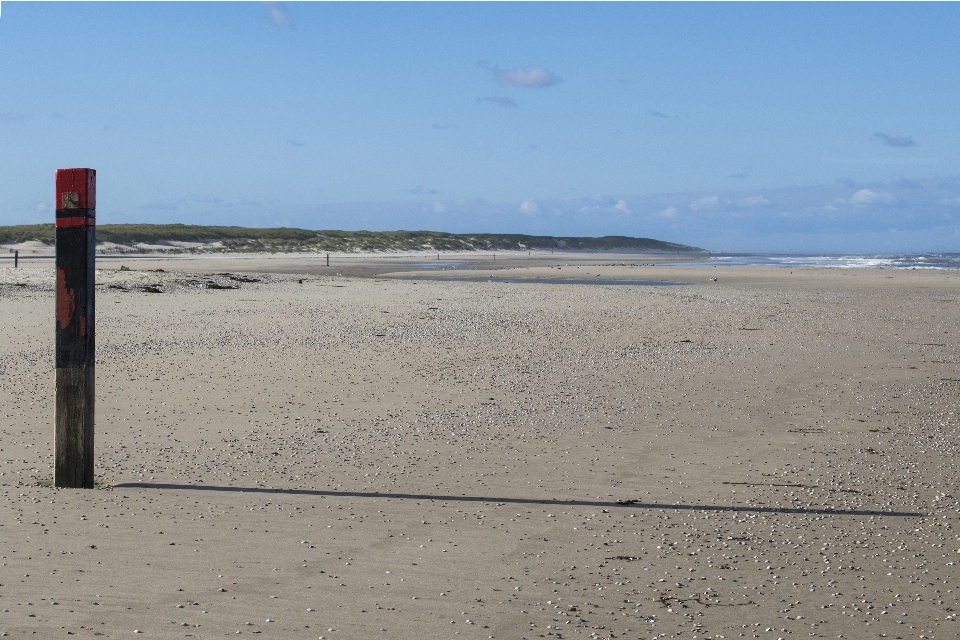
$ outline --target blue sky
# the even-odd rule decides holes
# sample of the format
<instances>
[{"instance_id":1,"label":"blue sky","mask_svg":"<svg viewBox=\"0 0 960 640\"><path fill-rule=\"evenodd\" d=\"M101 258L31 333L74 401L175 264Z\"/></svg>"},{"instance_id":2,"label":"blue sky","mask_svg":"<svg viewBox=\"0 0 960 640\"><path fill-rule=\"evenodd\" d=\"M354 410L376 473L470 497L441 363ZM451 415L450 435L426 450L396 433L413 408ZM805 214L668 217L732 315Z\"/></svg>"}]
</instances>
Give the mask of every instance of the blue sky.
<instances>
[{"instance_id":1,"label":"blue sky","mask_svg":"<svg viewBox=\"0 0 960 640\"><path fill-rule=\"evenodd\" d=\"M98 170L98 219L107 222L171 222L352 229L430 229L443 231L645 236L727 251L840 252L960 251L960 5L908 3L245 3L3 2L0 19L0 225L51 221L55 168L87 166Z\"/></svg>"}]
</instances>

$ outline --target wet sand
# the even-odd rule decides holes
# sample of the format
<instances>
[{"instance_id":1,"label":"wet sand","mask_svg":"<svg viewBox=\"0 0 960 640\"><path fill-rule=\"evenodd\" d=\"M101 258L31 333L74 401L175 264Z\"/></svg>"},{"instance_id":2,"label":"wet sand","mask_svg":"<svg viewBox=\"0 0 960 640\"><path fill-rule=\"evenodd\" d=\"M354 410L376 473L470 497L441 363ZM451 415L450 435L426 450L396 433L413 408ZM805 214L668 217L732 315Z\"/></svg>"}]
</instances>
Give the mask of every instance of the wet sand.
<instances>
[{"instance_id":1,"label":"wet sand","mask_svg":"<svg viewBox=\"0 0 960 640\"><path fill-rule=\"evenodd\" d=\"M391 279L424 273L405 263L327 267L292 257L129 260L130 272L102 259L97 302L97 490L53 489L52 484L53 281L51 265L0 269L0 632L12 637L219 637L251 634L281 638L838 638L951 638L960 635L957 440L959 272L645 266L658 258L582 256L463 264L430 275L693 281L687 286L612 286Z\"/></svg>"}]
</instances>

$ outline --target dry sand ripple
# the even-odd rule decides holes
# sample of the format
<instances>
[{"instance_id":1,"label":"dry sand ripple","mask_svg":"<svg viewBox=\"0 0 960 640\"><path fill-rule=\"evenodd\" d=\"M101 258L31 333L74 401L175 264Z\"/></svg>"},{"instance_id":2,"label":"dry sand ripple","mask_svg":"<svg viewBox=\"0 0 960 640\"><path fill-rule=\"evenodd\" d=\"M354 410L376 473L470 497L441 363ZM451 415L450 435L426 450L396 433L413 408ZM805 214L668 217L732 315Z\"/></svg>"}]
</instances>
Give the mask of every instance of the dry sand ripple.
<instances>
[{"instance_id":1,"label":"dry sand ripple","mask_svg":"<svg viewBox=\"0 0 960 640\"><path fill-rule=\"evenodd\" d=\"M282 638L454 637L487 638L952 638L960 635L957 433L960 274L948 272L593 266L604 278L694 280L697 286L663 288L419 281L269 273L269 259L255 263L262 272L243 276L181 271L173 258L162 271L102 271L98 277L97 490L52 489L52 273L47 269L0 269L0 631L12 637L94 636L215 637L251 634ZM545 260L509 269L510 276L559 277L574 268Z\"/></svg>"}]
</instances>

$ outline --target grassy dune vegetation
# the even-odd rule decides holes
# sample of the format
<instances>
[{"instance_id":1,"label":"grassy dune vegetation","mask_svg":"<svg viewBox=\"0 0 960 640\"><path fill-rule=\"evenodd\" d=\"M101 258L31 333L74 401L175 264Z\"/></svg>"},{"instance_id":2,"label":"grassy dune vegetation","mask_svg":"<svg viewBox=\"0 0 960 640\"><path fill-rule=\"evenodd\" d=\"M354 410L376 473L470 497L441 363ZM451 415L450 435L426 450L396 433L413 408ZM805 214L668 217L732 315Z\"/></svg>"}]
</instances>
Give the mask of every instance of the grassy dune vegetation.
<instances>
[{"instance_id":1,"label":"grassy dune vegetation","mask_svg":"<svg viewBox=\"0 0 960 640\"><path fill-rule=\"evenodd\" d=\"M428 231L385 231L381 232L324 230L316 231L294 228L251 228L231 226L207 226L176 224L106 224L97 226L97 240L133 247L139 244L170 245L170 250L189 251L171 244L177 242L202 243L207 246L191 249L206 251L311 251L326 252L393 251L545 250L556 249L590 251L617 250L677 253L703 251L695 247L651 239L622 236L586 237L561 237L514 234L457 234ZM0 243L7 244L34 240L50 244L55 243L55 230L52 224L0 226Z\"/></svg>"}]
</instances>

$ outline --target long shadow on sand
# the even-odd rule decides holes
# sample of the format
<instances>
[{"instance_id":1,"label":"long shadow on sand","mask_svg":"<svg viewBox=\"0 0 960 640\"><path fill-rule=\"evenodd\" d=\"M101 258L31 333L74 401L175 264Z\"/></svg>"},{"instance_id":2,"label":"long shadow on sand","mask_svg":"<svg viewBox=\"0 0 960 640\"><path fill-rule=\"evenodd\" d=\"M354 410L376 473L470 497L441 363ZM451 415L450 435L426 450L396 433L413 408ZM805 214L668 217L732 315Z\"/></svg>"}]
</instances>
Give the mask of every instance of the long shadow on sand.
<instances>
[{"instance_id":1,"label":"long shadow on sand","mask_svg":"<svg viewBox=\"0 0 960 640\"><path fill-rule=\"evenodd\" d=\"M884 516L901 517L924 517L924 513L874 510L857 510L802 508L736 506L648 503L632 500L620 500L610 501L509 498L478 496L342 491L329 491L305 489L279 489L260 487L247 487L189 484L155 483L122 483L111 486L117 488L158 489L231 492L244 493L264 493L282 495L305 495L341 498L369 498L455 502L478 502L600 507L605 508L623 508L698 511L719 511L753 513L800 514L809 515Z\"/></svg>"}]
</instances>

